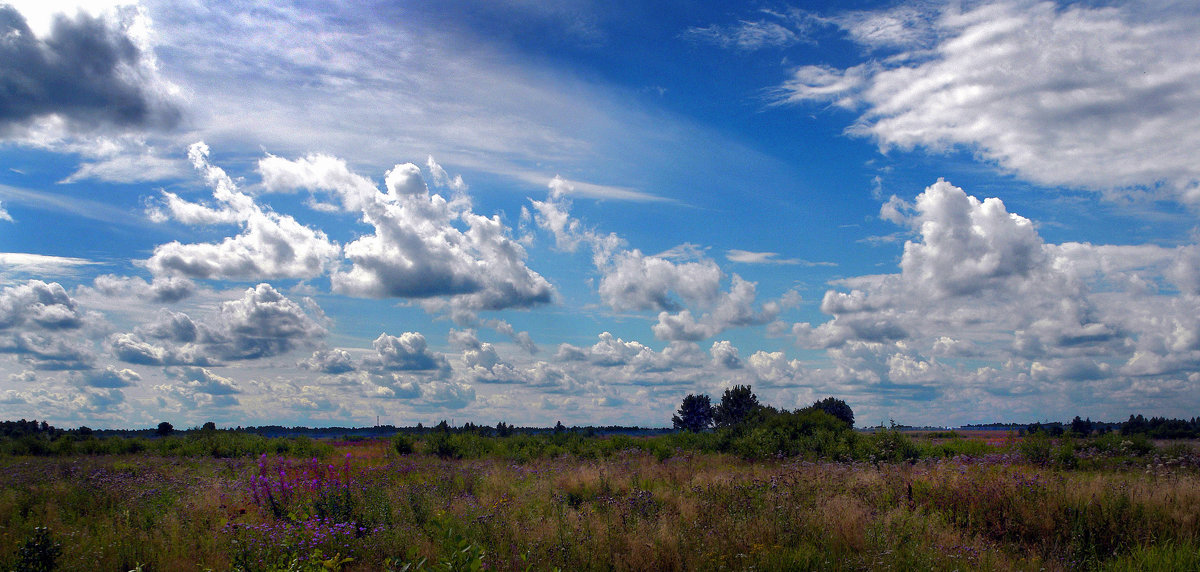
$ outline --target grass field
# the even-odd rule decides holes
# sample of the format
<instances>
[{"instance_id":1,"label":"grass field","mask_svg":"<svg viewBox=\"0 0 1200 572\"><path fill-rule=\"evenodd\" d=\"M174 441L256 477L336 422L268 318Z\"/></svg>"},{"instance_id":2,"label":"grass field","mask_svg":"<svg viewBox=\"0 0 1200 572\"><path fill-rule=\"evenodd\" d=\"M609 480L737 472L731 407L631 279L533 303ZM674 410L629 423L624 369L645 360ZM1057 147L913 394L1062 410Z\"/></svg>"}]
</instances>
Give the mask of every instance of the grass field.
<instances>
[{"instance_id":1,"label":"grass field","mask_svg":"<svg viewBox=\"0 0 1200 572\"><path fill-rule=\"evenodd\" d=\"M562 570L925 569L948 570L1143 570L1200 569L1200 456L1191 444L1160 446L1116 436L1082 440L1010 437L989 443L984 436L907 436L894 433L868 438L913 452L906 460L789 458L752 460L688 445L687 437L527 438L525 444L478 436L445 450L447 436L318 443L319 456L267 454L226 458L153 452L0 457L0 564L6 569L115 570Z\"/></svg>"}]
</instances>

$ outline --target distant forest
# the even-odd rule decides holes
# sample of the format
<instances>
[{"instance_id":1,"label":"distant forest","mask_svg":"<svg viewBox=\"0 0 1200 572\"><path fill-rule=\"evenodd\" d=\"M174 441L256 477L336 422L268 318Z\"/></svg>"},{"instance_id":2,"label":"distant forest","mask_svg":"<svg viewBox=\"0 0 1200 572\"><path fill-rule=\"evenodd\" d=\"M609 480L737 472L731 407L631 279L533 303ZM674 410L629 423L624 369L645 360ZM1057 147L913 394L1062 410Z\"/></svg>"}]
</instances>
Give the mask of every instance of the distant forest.
<instances>
[{"instance_id":1,"label":"distant forest","mask_svg":"<svg viewBox=\"0 0 1200 572\"><path fill-rule=\"evenodd\" d=\"M518 433L533 434L560 431L580 432L589 435L653 435L674 431L666 428L645 428L633 426L580 426L567 427L560 423L553 427L517 426L501 422L494 426L478 425L468 422L455 428L444 420L434 426L426 427L419 423L414 426L400 427L392 425L380 425L368 427L312 427L274 425L218 428L211 422L189 429L177 430L167 422L160 423L158 428L94 430L86 426L72 429L61 429L42 421L21 419L16 421L0 421L0 438L11 439L30 437L52 440L64 435L77 438L118 436L123 437L148 437L217 430L233 431L266 437L355 438L389 437L399 432L455 431L476 433L486 436L505 436ZM1044 433L1053 437L1066 435L1083 436L1116 431L1123 435L1142 435L1154 439L1185 439L1200 438L1200 417L1181 419L1161 417L1147 417L1137 414L1122 422L1093 421L1076 416L1071 422L1001 423L975 424L964 425L961 429L1008 430L1026 433ZM914 429L908 426L895 425L896 429Z\"/></svg>"}]
</instances>

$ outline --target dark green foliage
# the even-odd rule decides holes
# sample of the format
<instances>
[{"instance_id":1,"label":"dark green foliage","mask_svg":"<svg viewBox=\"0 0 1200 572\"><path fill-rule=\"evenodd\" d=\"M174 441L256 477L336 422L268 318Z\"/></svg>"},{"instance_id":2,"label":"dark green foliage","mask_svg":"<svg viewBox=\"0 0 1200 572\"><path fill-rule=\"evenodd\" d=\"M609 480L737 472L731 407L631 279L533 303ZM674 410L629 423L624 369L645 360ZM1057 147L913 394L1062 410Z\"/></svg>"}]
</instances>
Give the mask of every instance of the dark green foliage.
<instances>
[{"instance_id":1,"label":"dark green foliage","mask_svg":"<svg viewBox=\"0 0 1200 572\"><path fill-rule=\"evenodd\" d=\"M36 420L29 421L22 419L18 421L0 421L0 436L15 438L25 436L41 436L53 438L64 432L50 425L45 421L39 422Z\"/></svg>"},{"instance_id":2,"label":"dark green foliage","mask_svg":"<svg viewBox=\"0 0 1200 572\"><path fill-rule=\"evenodd\" d=\"M465 432L453 433L435 432L426 438L424 444L426 453L449 459L479 458L484 456L490 452L494 443L494 439L483 437L475 433Z\"/></svg>"},{"instance_id":3,"label":"dark green foliage","mask_svg":"<svg viewBox=\"0 0 1200 572\"><path fill-rule=\"evenodd\" d=\"M728 430L729 438L722 443L724 450L748 459L758 459L802 456L815 458L848 459L853 453L859 437L840 420L822 411L810 408L791 412L762 408L736 430Z\"/></svg>"},{"instance_id":4,"label":"dark green foliage","mask_svg":"<svg viewBox=\"0 0 1200 572\"><path fill-rule=\"evenodd\" d=\"M55 542L47 527L36 527L33 532L24 542L17 551L14 570L24 572L48 572L55 569L57 559L62 551L61 543Z\"/></svg>"},{"instance_id":5,"label":"dark green foliage","mask_svg":"<svg viewBox=\"0 0 1200 572\"><path fill-rule=\"evenodd\" d=\"M118 455L145 452L167 456L188 457L204 456L221 458L255 456L265 453L298 456L324 456L333 450L331 445L304 437L286 438L269 438L254 434L232 431L199 431L183 435L179 434L158 438L110 436L101 438L63 432L52 442L43 437L28 435L15 439L0 438L0 455Z\"/></svg>"},{"instance_id":6,"label":"dark green foliage","mask_svg":"<svg viewBox=\"0 0 1200 572\"><path fill-rule=\"evenodd\" d=\"M414 452L414 440L408 435L402 433L398 433L391 438L392 446L395 452L401 455L407 455Z\"/></svg>"},{"instance_id":7,"label":"dark green foliage","mask_svg":"<svg viewBox=\"0 0 1200 572\"><path fill-rule=\"evenodd\" d=\"M1131 415L1128 421L1121 424L1120 431L1122 435L1130 435L1143 434L1155 439L1183 439L1200 437L1200 418L1193 418L1189 420L1181 419L1170 419L1162 417L1152 417L1148 419L1141 415Z\"/></svg>"},{"instance_id":8,"label":"dark green foliage","mask_svg":"<svg viewBox=\"0 0 1200 572\"><path fill-rule=\"evenodd\" d=\"M1043 465L1047 464L1051 458L1052 448L1052 442L1048 434L1041 431L1032 432L1023 439L1019 446L1020 451L1027 461L1031 463Z\"/></svg>"},{"instance_id":9,"label":"dark green foliage","mask_svg":"<svg viewBox=\"0 0 1200 572\"><path fill-rule=\"evenodd\" d=\"M1090 446L1105 454L1117 456L1143 456L1150 452L1155 450L1155 446L1144 433L1125 434L1110 432L1096 438L1090 442Z\"/></svg>"},{"instance_id":10,"label":"dark green foliage","mask_svg":"<svg viewBox=\"0 0 1200 572\"><path fill-rule=\"evenodd\" d=\"M827 397L826 399L815 402L812 407L823 411L846 423L849 427L853 427L854 423L854 415L852 410L848 404L843 400L832 397Z\"/></svg>"},{"instance_id":11,"label":"dark green foliage","mask_svg":"<svg viewBox=\"0 0 1200 572\"><path fill-rule=\"evenodd\" d=\"M683 399L676 415L671 418L674 429L681 429L696 432L702 431L712 425L714 413L709 396L690 394Z\"/></svg>"},{"instance_id":12,"label":"dark green foliage","mask_svg":"<svg viewBox=\"0 0 1200 572\"><path fill-rule=\"evenodd\" d=\"M1086 421L1079 416L1075 416L1070 425L1070 431L1077 436L1088 436L1094 431L1094 423L1090 420L1090 416Z\"/></svg>"},{"instance_id":13,"label":"dark green foliage","mask_svg":"<svg viewBox=\"0 0 1200 572\"><path fill-rule=\"evenodd\" d=\"M726 389L722 397L721 402L714 410L714 421L717 427L724 428L734 427L746 420L761 407L756 396L749 385L735 385L734 387Z\"/></svg>"},{"instance_id":14,"label":"dark green foliage","mask_svg":"<svg viewBox=\"0 0 1200 572\"><path fill-rule=\"evenodd\" d=\"M1065 431L1063 424L1058 422L1046 423L1037 422L1029 425L1027 429L1027 434L1044 434L1050 437L1057 437L1063 435Z\"/></svg>"},{"instance_id":15,"label":"dark green foliage","mask_svg":"<svg viewBox=\"0 0 1200 572\"><path fill-rule=\"evenodd\" d=\"M1128 420L1121 425L1120 432L1122 435L1141 434L1147 433L1149 429L1149 425L1144 417L1139 414L1135 416L1131 414Z\"/></svg>"},{"instance_id":16,"label":"dark green foliage","mask_svg":"<svg viewBox=\"0 0 1200 572\"><path fill-rule=\"evenodd\" d=\"M155 434L161 437L165 437L171 435L174 430L173 425L168 422L164 421L159 423L157 428Z\"/></svg>"},{"instance_id":17,"label":"dark green foliage","mask_svg":"<svg viewBox=\"0 0 1200 572\"><path fill-rule=\"evenodd\" d=\"M921 450L910 438L900 431L894 428L879 428L867 438L861 447L858 456L867 460L891 462L914 461L920 457Z\"/></svg>"}]
</instances>

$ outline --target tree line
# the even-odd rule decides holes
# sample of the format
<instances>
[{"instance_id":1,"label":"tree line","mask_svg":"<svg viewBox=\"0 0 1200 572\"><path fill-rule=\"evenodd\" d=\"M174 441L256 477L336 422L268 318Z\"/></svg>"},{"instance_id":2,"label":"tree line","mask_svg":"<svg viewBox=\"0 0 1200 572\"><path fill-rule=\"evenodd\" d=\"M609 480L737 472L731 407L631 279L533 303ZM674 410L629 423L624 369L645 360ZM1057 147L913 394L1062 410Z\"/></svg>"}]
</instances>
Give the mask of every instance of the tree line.
<instances>
[{"instance_id":1,"label":"tree line","mask_svg":"<svg viewBox=\"0 0 1200 572\"><path fill-rule=\"evenodd\" d=\"M768 405L761 404L749 385L736 385L725 390L720 402L714 406L709 396L704 394L690 394L684 397L678 410L672 418L673 429L697 432L712 428L721 429L734 427L756 418L761 419L788 413ZM822 411L843 422L849 427L853 427L854 421L853 411L845 401L831 397L813 403L810 407L795 411L799 413L807 410Z\"/></svg>"},{"instance_id":2,"label":"tree line","mask_svg":"<svg viewBox=\"0 0 1200 572\"><path fill-rule=\"evenodd\" d=\"M159 423L156 428L135 430L94 430L86 426L70 429L57 428L46 421L20 419L15 421L0 421L0 454L52 454L69 452L136 452L147 449L175 450L183 444L200 446L222 457L233 451L258 451L292 447L278 437L356 438L402 433L417 437L427 434L464 433L486 437L534 436L544 434L568 434L584 437L611 435L653 435L665 430L627 426L567 427L560 422L553 427L519 427L502 421L493 426L466 423L456 428L444 420L434 426L397 427L386 425L369 428L318 428L271 426L218 429L212 421L180 432L168 422ZM694 434L711 434L716 449L768 450L772 447L790 449L789 440L816 435L836 436L853 428L855 414L845 401L830 396L807 407L789 411L761 403L749 385L736 385L725 390L718 403L706 394L687 394L671 419L673 431ZM1101 422L1076 416L1072 421L1025 424L1003 424L1005 428L1054 437L1066 435L1082 437L1113 432L1128 436L1142 436L1153 439L1200 439L1200 417L1181 419L1136 414L1121 422ZM178 435L188 439L183 441L172 440L156 445L153 441Z\"/></svg>"},{"instance_id":3,"label":"tree line","mask_svg":"<svg viewBox=\"0 0 1200 572\"><path fill-rule=\"evenodd\" d=\"M1030 424L1022 428L1029 433L1044 433L1053 437L1066 435L1083 436L1115 432L1128 436L1141 435L1154 439L1189 439L1200 438L1200 416L1189 419L1178 419L1154 416L1149 418L1139 414L1130 416L1128 420L1119 423L1094 421L1077 416L1069 423L1054 422Z\"/></svg>"}]
</instances>

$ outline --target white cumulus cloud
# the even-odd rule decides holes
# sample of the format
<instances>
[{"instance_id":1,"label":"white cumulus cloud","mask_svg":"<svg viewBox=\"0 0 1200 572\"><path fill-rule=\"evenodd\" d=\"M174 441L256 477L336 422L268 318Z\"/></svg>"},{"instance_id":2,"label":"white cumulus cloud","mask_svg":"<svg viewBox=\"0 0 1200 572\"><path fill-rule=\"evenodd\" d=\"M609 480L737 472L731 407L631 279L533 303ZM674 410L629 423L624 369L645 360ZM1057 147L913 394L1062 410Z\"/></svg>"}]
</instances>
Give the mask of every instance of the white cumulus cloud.
<instances>
[{"instance_id":1,"label":"white cumulus cloud","mask_svg":"<svg viewBox=\"0 0 1200 572\"><path fill-rule=\"evenodd\" d=\"M1098 6L1027 0L963 4L947 2L874 13L863 12L830 21L845 28L850 38L871 50L893 49L888 57L845 68L816 65L800 66L780 89L784 102L827 101L862 113L849 132L874 139L883 148L924 148L937 151L962 146L1003 168L1037 183L1099 189L1167 185L1177 197L1192 202L1200 201L1200 168L1193 159L1200 147L1200 46L1195 40L1200 12L1188 3L1134 3Z\"/></svg>"},{"instance_id":2,"label":"white cumulus cloud","mask_svg":"<svg viewBox=\"0 0 1200 572\"><path fill-rule=\"evenodd\" d=\"M242 233L219 242L186 244L175 241L156 247L147 264L156 275L177 275L194 278L232 278L255 279L286 278L311 278L319 275L340 256L341 249L321 231L303 226L290 216L276 213L256 203L253 197L238 190L236 185L223 169L210 164L208 160L209 149L204 143L196 143L189 148L189 156L212 188L216 205L210 206L188 202L169 192L163 192L164 205L151 211L151 217L160 220L174 219L187 224L234 224L240 227Z\"/></svg>"}]
</instances>

